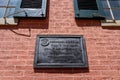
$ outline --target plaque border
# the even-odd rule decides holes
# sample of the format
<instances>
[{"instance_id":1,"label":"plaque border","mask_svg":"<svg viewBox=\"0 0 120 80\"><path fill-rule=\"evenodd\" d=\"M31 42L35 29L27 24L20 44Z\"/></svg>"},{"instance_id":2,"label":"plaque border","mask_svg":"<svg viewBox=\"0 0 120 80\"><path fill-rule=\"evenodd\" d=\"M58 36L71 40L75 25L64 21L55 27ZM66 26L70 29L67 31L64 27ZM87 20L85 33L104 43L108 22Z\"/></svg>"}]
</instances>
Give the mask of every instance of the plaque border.
<instances>
[{"instance_id":1,"label":"plaque border","mask_svg":"<svg viewBox=\"0 0 120 80\"><path fill-rule=\"evenodd\" d=\"M34 55L34 64L33 65L34 69L39 68L88 68L88 61L86 47L85 39L84 39L83 35L37 35L36 38L36 43ZM82 53L83 57L83 63L82 64L80 63L81 64L75 63L72 64L74 65L68 65L66 62L65 65L56 65L56 62L55 64L45 63L37 63L37 55L38 53L36 52L39 52L39 39L42 38L53 38L51 37L56 38L76 38L77 37L82 38L82 45L83 55Z\"/></svg>"}]
</instances>

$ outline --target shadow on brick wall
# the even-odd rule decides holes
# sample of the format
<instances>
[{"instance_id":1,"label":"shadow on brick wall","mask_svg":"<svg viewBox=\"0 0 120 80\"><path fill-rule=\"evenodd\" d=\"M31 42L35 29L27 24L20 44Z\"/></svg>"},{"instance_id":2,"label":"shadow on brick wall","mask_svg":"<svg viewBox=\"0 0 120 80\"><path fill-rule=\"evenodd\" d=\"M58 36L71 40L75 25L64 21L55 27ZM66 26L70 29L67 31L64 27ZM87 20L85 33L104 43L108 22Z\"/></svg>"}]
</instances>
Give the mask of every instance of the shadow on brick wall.
<instances>
[{"instance_id":1,"label":"shadow on brick wall","mask_svg":"<svg viewBox=\"0 0 120 80\"><path fill-rule=\"evenodd\" d=\"M116 27L110 26L102 26L103 29L112 30L120 30L120 26L114 26Z\"/></svg>"},{"instance_id":2,"label":"shadow on brick wall","mask_svg":"<svg viewBox=\"0 0 120 80\"><path fill-rule=\"evenodd\" d=\"M87 19L75 19L76 23L78 27L83 27L96 26L101 26L100 20Z\"/></svg>"},{"instance_id":3,"label":"shadow on brick wall","mask_svg":"<svg viewBox=\"0 0 120 80\"><path fill-rule=\"evenodd\" d=\"M42 69L34 69L34 72L37 73L44 73L42 72L47 73L64 73L68 74L81 73L89 73L89 68L50 68L46 69L40 68Z\"/></svg>"}]
</instances>

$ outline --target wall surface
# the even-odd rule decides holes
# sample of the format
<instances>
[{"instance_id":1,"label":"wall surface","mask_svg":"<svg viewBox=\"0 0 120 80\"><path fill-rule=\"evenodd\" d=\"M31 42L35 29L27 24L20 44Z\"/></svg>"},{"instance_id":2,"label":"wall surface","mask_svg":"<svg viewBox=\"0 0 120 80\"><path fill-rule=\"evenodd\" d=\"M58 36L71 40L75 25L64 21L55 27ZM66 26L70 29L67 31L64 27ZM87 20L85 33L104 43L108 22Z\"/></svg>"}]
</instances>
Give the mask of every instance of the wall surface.
<instances>
[{"instance_id":1,"label":"wall surface","mask_svg":"<svg viewBox=\"0 0 120 80\"><path fill-rule=\"evenodd\" d=\"M120 27L101 27L100 25L100 21L96 20L75 20L74 16L73 1L74 0L49 0L47 11L47 18L45 19L20 19L19 24L18 26L0 26L0 80L120 80ZM34 70L33 68L34 52L35 48L36 36L38 34L45 34L43 35L50 34L48 35L53 34L59 35L57 34L64 35L84 35L86 42L87 51L89 67L88 69L44 69Z\"/></svg>"}]
</instances>

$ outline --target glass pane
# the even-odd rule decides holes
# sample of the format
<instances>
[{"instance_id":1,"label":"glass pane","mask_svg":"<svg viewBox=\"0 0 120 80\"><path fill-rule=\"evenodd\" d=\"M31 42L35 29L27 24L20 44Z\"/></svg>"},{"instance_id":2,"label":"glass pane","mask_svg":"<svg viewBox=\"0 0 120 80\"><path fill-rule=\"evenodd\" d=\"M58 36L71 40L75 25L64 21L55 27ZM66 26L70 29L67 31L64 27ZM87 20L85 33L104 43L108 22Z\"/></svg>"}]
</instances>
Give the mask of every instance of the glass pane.
<instances>
[{"instance_id":1,"label":"glass pane","mask_svg":"<svg viewBox=\"0 0 120 80\"><path fill-rule=\"evenodd\" d=\"M10 0L9 6L16 6L16 5L18 1L19 0Z\"/></svg>"},{"instance_id":2,"label":"glass pane","mask_svg":"<svg viewBox=\"0 0 120 80\"><path fill-rule=\"evenodd\" d=\"M0 18L4 17L5 8L0 8Z\"/></svg>"},{"instance_id":3,"label":"glass pane","mask_svg":"<svg viewBox=\"0 0 120 80\"><path fill-rule=\"evenodd\" d=\"M112 8L116 8L114 7L119 8L120 8L120 0L111 0L109 1Z\"/></svg>"},{"instance_id":4,"label":"glass pane","mask_svg":"<svg viewBox=\"0 0 120 80\"><path fill-rule=\"evenodd\" d=\"M8 8L6 14L7 19L8 18L12 18L15 13L13 12L15 12L15 8Z\"/></svg>"},{"instance_id":5,"label":"glass pane","mask_svg":"<svg viewBox=\"0 0 120 80\"><path fill-rule=\"evenodd\" d=\"M8 0L0 0L0 6L6 6L8 2Z\"/></svg>"},{"instance_id":6,"label":"glass pane","mask_svg":"<svg viewBox=\"0 0 120 80\"><path fill-rule=\"evenodd\" d=\"M105 0L101 0L103 8L108 8L107 1Z\"/></svg>"},{"instance_id":7,"label":"glass pane","mask_svg":"<svg viewBox=\"0 0 120 80\"><path fill-rule=\"evenodd\" d=\"M110 20L112 20L112 15L111 17L110 10L108 9L104 9L105 14L107 19Z\"/></svg>"},{"instance_id":8,"label":"glass pane","mask_svg":"<svg viewBox=\"0 0 120 80\"><path fill-rule=\"evenodd\" d=\"M116 20L120 20L120 0L109 0L110 6L111 6L114 17ZM110 10L108 9L104 9L105 14L108 20L112 19L110 12ZM107 1L106 3L107 0L101 0L102 2L102 4L104 8L109 7L107 5Z\"/></svg>"},{"instance_id":9,"label":"glass pane","mask_svg":"<svg viewBox=\"0 0 120 80\"><path fill-rule=\"evenodd\" d=\"M120 20L120 10L113 10L113 13L116 20Z\"/></svg>"}]
</instances>

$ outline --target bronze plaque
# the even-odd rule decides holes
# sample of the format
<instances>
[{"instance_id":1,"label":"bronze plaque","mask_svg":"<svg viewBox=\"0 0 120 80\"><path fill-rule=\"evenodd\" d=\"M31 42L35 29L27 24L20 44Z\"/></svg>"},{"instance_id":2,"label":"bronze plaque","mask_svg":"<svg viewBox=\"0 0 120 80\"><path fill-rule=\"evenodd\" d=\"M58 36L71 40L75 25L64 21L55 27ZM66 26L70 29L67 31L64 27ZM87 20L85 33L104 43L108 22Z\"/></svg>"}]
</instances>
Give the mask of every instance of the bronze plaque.
<instances>
[{"instance_id":1,"label":"bronze plaque","mask_svg":"<svg viewBox=\"0 0 120 80\"><path fill-rule=\"evenodd\" d=\"M87 59L86 55L86 51L85 44L83 36L64 36L48 35L38 35L37 37L36 44L35 55L34 64L34 68L84 68L88 67Z\"/></svg>"}]
</instances>

